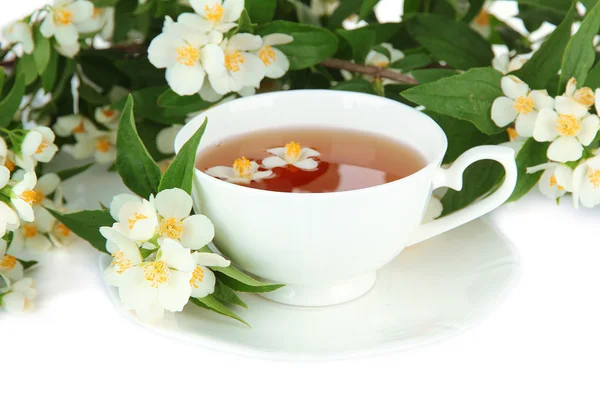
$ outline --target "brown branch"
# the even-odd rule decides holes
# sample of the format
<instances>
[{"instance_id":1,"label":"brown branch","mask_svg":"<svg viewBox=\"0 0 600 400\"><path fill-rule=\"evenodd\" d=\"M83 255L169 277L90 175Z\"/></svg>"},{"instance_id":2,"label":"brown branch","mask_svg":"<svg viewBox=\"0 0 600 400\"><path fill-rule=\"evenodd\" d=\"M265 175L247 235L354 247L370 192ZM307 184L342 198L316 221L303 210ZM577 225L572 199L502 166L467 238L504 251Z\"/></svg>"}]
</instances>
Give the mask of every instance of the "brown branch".
<instances>
[{"instance_id":1,"label":"brown branch","mask_svg":"<svg viewBox=\"0 0 600 400\"><path fill-rule=\"evenodd\" d=\"M332 58L330 58L321 62L320 64L328 68L341 69L349 71L373 76L377 78L384 78L407 84L415 85L419 82L412 77L390 69L353 63L350 61Z\"/></svg>"}]
</instances>

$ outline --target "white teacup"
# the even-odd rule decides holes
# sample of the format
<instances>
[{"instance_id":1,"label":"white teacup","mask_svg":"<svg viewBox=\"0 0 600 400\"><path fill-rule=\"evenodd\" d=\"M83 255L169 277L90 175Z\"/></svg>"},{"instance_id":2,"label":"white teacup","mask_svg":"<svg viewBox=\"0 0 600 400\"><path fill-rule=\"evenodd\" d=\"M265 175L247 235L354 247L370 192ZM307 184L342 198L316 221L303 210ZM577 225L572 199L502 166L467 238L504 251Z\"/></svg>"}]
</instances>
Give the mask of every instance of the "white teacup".
<instances>
[{"instance_id":1,"label":"white teacup","mask_svg":"<svg viewBox=\"0 0 600 400\"><path fill-rule=\"evenodd\" d=\"M414 174L399 180L365 189L328 193L285 193L260 190L237 185L217 179L197 170L194 183L194 201L196 210L206 214L214 223L216 231L215 245L238 266L264 280L287 284L282 289L262 295L272 300L291 305L312 306L331 305L355 299L370 290L376 279L376 271L396 257L405 247L442 233L474 219L503 204L511 194L516 183L517 173L513 149L500 146L482 146L467 150L449 169L439 168L447 147L447 139L441 128L428 116L396 101L372 95L332 90L296 90L257 95L225 103L206 111L189 122L178 134L175 144L177 152L208 117L208 124L199 149L211 146L229 137L271 128L314 127L360 130L373 134L382 135L409 145L425 157L427 165ZM463 170L474 162L483 159L496 160L504 166L506 173L503 183L493 194L457 212L425 224L420 224L433 189L446 186L461 191Z\"/></svg>"}]
</instances>

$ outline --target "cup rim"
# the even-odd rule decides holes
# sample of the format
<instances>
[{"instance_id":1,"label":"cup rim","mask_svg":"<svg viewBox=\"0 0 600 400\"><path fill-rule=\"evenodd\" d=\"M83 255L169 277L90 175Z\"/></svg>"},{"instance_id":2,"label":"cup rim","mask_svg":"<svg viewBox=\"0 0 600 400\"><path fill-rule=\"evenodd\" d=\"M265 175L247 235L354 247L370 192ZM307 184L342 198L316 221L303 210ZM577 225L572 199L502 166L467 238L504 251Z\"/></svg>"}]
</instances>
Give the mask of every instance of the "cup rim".
<instances>
[{"instance_id":1,"label":"cup rim","mask_svg":"<svg viewBox=\"0 0 600 400\"><path fill-rule=\"evenodd\" d=\"M345 96L359 98L371 98L375 97L379 101L386 102L395 107L399 107L414 113L420 114L428 119L432 123L440 129L443 146L443 150L437 156L433 157L429 160L420 151L416 149L426 161L425 165L417 171L405 177L389 182L364 188L335 192L304 193L290 192L281 192L259 189L231 183L217 178L195 168L195 172L202 178L213 182L219 185L225 185L232 190L252 191L248 193L263 194L269 196L283 196L287 197L296 196L301 196L305 198L312 197L316 197L345 196L353 194L380 190L384 190L393 186L399 185L407 181L416 179L425 174L428 169L437 167L441 162L447 150L448 143L447 138L442 129L437 122L427 115L416 109L405 104L383 97L365 93L355 92L347 92L335 91L338 96L341 92ZM178 153L185 142L181 143L181 138L184 131L196 122L208 118L208 114L221 107L226 107L229 103L236 102L251 102L258 97L261 98L279 96L287 96L306 95L307 92L313 93L317 96L320 94L331 94L332 90L318 89L298 89L300 90L279 91L259 94L236 99L226 103L220 104L204 111L186 123L176 136L175 143L175 154L179 154ZM199 146L196 155L201 151ZM375 135L381 135L377 133L369 133ZM411 146L410 142L405 144Z\"/></svg>"}]
</instances>

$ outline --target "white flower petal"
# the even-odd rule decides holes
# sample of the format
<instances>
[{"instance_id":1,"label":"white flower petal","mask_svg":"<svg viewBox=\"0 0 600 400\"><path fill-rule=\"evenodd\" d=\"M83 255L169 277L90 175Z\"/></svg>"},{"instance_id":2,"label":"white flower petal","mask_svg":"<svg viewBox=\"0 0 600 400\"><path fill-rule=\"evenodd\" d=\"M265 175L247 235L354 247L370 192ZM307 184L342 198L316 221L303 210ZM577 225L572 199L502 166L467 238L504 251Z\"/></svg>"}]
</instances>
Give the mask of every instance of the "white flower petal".
<instances>
[{"instance_id":1,"label":"white flower petal","mask_svg":"<svg viewBox=\"0 0 600 400\"><path fill-rule=\"evenodd\" d=\"M166 264L170 268L176 269L183 272L191 272L195 267L195 262L191 254L189 249L184 248L180 243L171 239L164 239L161 245L161 258Z\"/></svg>"},{"instance_id":2,"label":"white flower petal","mask_svg":"<svg viewBox=\"0 0 600 400\"><path fill-rule=\"evenodd\" d=\"M209 269L200 265L196 268L199 268L203 271L202 280L196 279L191 281L191 296L195 298L202 298L208 295L213 293L216 282L216 278L214 273Z\"/></svg>"},{"instance_id":3,"label":"white flower petal","mask_svg":"<svg viewBox=\"0 0 600 400\"><path fill-rule=\"evenodd\" d=\"M527 114L519 114L516 120L515 128L519 136L526 137L532 137L535 125L538 115L538 111L532 111Z\"/></svg>"},{"instance_id":4,"label":"white flower petal","mask_svg":"<svg viewBox=\"0 0 600 400\"><path fill-rule=\"evenodd\" d=\"M162 33L153 39L148 49L148 59L152 65L153 65L157 68L166 68L177 63L177 43L173 41L172 36L164 33Z\"/></svg>"},{"instance_id":5,"label":"white flower petal","mask_svg":"<svg viewBox=\"0 0 600 400\"><path fill-rule=\"evenodd\" d=\"M212 87L209 80L205 80L205 81L202 88L200 89L199 93L202 99L205 101L212 103L216 102L222 99L223 95L216 93Z\"/></svg>"},{"instance_id":6,"label":"white flower petal","mask_svg":"<svg viewBox=\"0 0 600 400\"><path fill-rule=\"evenodd\" d=\"M189 2L191 6L197 14L204 15L205 11L206 7L207 8L211 9L215 4L221 5L223 4L222 0L189 0Z\"/></svg>"},{"instance_id":7,"label":"white flower petal","mask_svg":"<svg viewBox=\"0 0 600 400\"><path fill-rule=\"evenodd\" d=\"M191 196L183 190L178 188L164 190L158 193L155 199L155 206L159 214L164 218L170 218L172 217L180 220L188 216L191 211L193 203Z\"/></svg>"},{"instance_id":8,"label":"white flower petal","mask_svg":"<svg viewBox=\"0 0 600 400\"><path fill-rule=\"evenodd\" d=\"M262 165L267 169L271 169L285 166L289 163L280 157L276 156L272 156L266 158L262 160Z\"/></svg>"},{"instance_id":9,"label":"white flower petal","mask_svg":"<svg viewBox=\"0 0 600 400\"><path fill-rule=\"evenodd\" d=\"M72 24L67 25L57 26L54 33L54 36L57 42L62 46L70 46L76 43L79 36L75 26Z\"/></svg>"},{"instance_id":10,"label":"white flower petal","mask_svg":"<svg viewBox=\"0 0 600 400\"><path fill-rule=\"evenodd\" d=\"M596 115L589 115L581 121L580 131L577 137L584 146L588 146L595 138L597 133L600 128L600 118Z\"/></svg>"},{"instance_id":11,"label":"white flower petal","mask_svg":"<svg viewBox=\"0 0 600 400\"><path fill-rule=\"evenodd\" d=\"M557 96L555 100L555 107L556 111L560 114L573 115L578 118L582 118L586 115L588 111L587 107L579 103L572 98L564 96Z\"/></svg>"},{"instance_id":12,"label":"white flower petal","mask_svg":"<svg viewBox=\"0 0 600 400\"><path fill-rule=\"evenodd\" d=\"M193 29L198 30L202 32L210 32L214 25L212 21L208 21L197 14L193 13L181 13L177 19L177 22L185 25Z\"/></svg>"},{"instance_id":13,"label":"white flower petal","mask_svg":"<svg viewBox=\"0 0 600 400\"><path fill-rule=\"evenodd\" d=\"M244 62L239 64L239 70L235 72L231 72L231 75L236 83L239 85L239 89L248 86L258 87L265 76L265 68L262 62L255 54L249 53L244 53Z\"/></svg>"},{"instance_id":14,"label":"white flower petal","mask_svg":"<svg viewBox=\"0 0 600 400\"><path fill-rule=\"evenodd\" d=\"M244 8L244 0L225 0L223 4L223 8L224 12L222 19L223 22L229 22L236 21L239 19Z\"/></svg>"},{"instance_id":15,"label":"white flower petal","mask_svg":"<svg viewBox=\"0 0 600 400\"><path fill-rule=\"evenodd\" d=\"M513 75L509 75L501 78L501 87L505 95L510 98L516 100L518 97L525 96L529 93L529 86L524 82L520 79Z\"/></svg>"},{"instance_id":16,"label":"white flower petal","mask_svg":"<svg viewBox=\"0 0 600 400\"><path fill-rule=\"evenodd\" d=\"M113 218L117 221L119 221L121 207L126 204L131 202L136 203L141 203L141 199L138 196L126 193L127 194L121 194L114 196L111 202L110 207L110 213Z\"/></svg>"},{"instance_id":17,"label":"white flower petal","mask_svg":"<svg viewBox=\"0 0 600 400\"><path fill-rule=\"evenodd\" d=\"M280 78L289 70L290 64L288 59L286 55L278 49L274 48L272 50L275 55L275 59L266 67L265 76L272 79L276 79Z\"/></svg>"},{"instance_id":18,"label":"white flower petal","mask_svg":"<svg viewBox=\"0 0 600 400\"><path fill-rule=\"evenodd\" d=\"M148 281L146 281L143 269L139 267L133 267L125 270L120 280L119 293L121 300L125 308L134 310L147 308L157 299L158 293L157 289L151 287Z\"/></svg>"},{"instance_id":19,"label":"white flower petal","mask_svg":"<svg viewBox=\"0 0 600 400\"><path fill-rule=\"evenodd\" d=\"M533 136L536 141L545 142L550 141L556 138L559 134L557 130L556 126L558 115L552 110L546 109L542 109L539 113L535 123L533 132Z\"/></svg>"},{"instance_id":20,"label":"white flower petal","mask_svg":"<svg viewBox=\"0 0 600 400\"><path fill-rule=\"evenodd\" d=\"M514 106L514 101L507 97L500 97L495 99L492 105L491 112L491 118L497 126L502 127L506 126L511 123L516 119L518 113Z\"/></svg>"},{"instance_id":21,"label":"white flower petal","mask_svg":"<svg viewBox=\"0 0 600 400\"><path fill-rule=\"evenodd\" d=\"M271 46L291 43L293 41L293 37L289 35L285 34L277 33L273 33L275 34L270 34L265 36L262 38L264 46L265 45L269 45Z\"/></svg>"},{"instance_id":22,"label":"white flower petal","mask_svg":"<svg viewBox=\"0 0 600 400\"><path fill-rule=\"evenodd\" d=\"M529 96L534 102L535 107L537 110L548 109L554 109L554 99L550 96L548 94L546 90L533 90Z\"/></svg>"},{"instance_id":23,"label":"white flower petal","mask_svg":"<svg viewBox=\"0 0 600 400\"><path fill-rule=\"evenodd\" d=\"M220 255L212 253L204 252L195 252L194 255L197 265L203 266L214 267L227 267L231 265L231 261L227 260Z\"/></svg>"},{"instance_id":24,"label":"white flower petal","mask_svg":"<svg viewBox=\"0 0 600 400\"><path fill-rule=\"evenodd\" d=\"M232 179L236 177L236 175L233 168L231 167L219 166L215 166L217 167L213 167L206 169L205 173L214 177L224 179Z\"/></svg>"},{"instance_id":25,"label":"white flower petal","mask_svg":"<svg viewBox=\"0 0 600 400\"><path fill-rule=\"evenodd\" d=\"M567 191L573 191L573 170L569 167L565 165L559 164L554 171L555 176L557 181L557 184L563 187Z\"/></svg>"},{"instance_id":26,"label":"white flower petal","mask_svg":"<svg viewBox=\"0 0 600 400\"><path fill-rule=\"evenodd\" d=\"M558 137L549 147L547 153L548 158L555 161L562 162L566 162L579 160L582 156L583 148L579 141L573 137Z\"/></svg>"},{"instance_id":27,"label":"white flower petal","mask_svg":"<svg viewBox=\"0 0 600 400\"><path fill-rule=\"evenodd\" d=\"M75 1L68 4L65 9L69 11L73 14L73 23L77 24L85 21L89 19L93 16L94 12L94 5L90 1L82 0L78 0L80 1Z\"/></svg>"},{"instance_id":28,"label":"white flower petal","mask_svg":"<svg viewBox=\"0 0 600 400\"><path fill-rule=\"evenodd\" d=\"M243 87L237 83L229 73L224 73L220 75L213 74L209 74L209 80L212 87L216 93L223 95L239 90Z\"/></svg>"},{"instance_id":29,"label":"white flower petal","mask_svg":"<svg viewBox=\"0 0 600 400\"><path fill-rule=\"evenodd\" d=\"M254 173L253 176L253 180L257 181L261 181L260 180L272 177L273 173L271 170L267 170L269 171L259 171Z\"/></svg>"},{"instance_id":30,"label":"white flower petal","mask_svg":"<svg viewBox=\"0 0 600 400\"><path fill-rule=\"evenodd\" d=\"M255 35L247 33L241 33L237 34L230 38L227 47L228 50L239 51L248 51L257 50L261 48L262 42L260 36Z\"/></svg>"},{"instance_id":31,"label":"white flower petal","mask_svg":"<svg viewBox=\"0 0 600 400\"><path fill-rule=\"evenodd\" d=\"M45 252L49 251L52 247L52 243L47 237L40 234L38 234L33 237L25 239L26 247L31 250L39 252Z\"/></svg>"},{"instance_id":32,"label":"white flower petal","mask_svg":"<svg viewBox=\"0 0 600 400\"><path fill-rule=\"evenodd\" d=\"M294 166L303 170L315 170L318 166L318 162L311 158L307 158L307 159L293 163Z\"/></svg>"},{"instance_id":33,"label":"white flower petal","mask_svg":"<svg viewBox=\"0 0 600 400\"><path fill-rule=\"evenodd\" d=\"M31 205L20 198L12 198L11 201L13 205L17 211L21 219L27 222L31 222L34 221L34 213Z\"/></svg>"},{"instance_id":34,"label":"white flower petal","mask_svg":"<svg viewBox=\"0 0 600 400\"><path fill-rule=\"evenodd\" d=\"M46 196L49 195L55 191L60 183L60 179L58 175L54 173L49 173L40 177L37 182L36 189Z\"/></svg>"},{"instance_id":35,"label":"white flower petal","mask_svg":"<svg viewBox=\"0 0 600 400\"><path fill-rule=\"evenodd\" d=\"M539 182L538 186L541 193L545 196L551 199L556 199L564 195L565 191L558 188L558 184L552 181L556 178L554 174L555 170L556 169L552 168L546 170L542 175Z\"/></svg>"},{"instance_id":36,"label":"white flower petal","mask_svg":"<svg viewBox=\"0 0 600 400\"><path fill-rule=\"evenodd\" d=\"M208 244L213 240L215 232L214 227L210 219L203 215L197 214L186 218L183 222L183 228L180 240L181 244L185 247L194 250L198 250Z\"/></svg>"},{"instance_id":37,"label":"white flower petal","mask_svg":"<svg viewBox=\"0 0 600 400\"><path fill-rule=\"evenodd\" d=\"M206 72L209 76L216 75L218 76L226 73L225 62L225 58L224 53L220 46L213 44L206 44L200 51L200 57L202 65Z\"/></svg>"},{"instance_id":38,"label":"white flower petal","mask_svg":"<svg viewBox=\"0 0 600 400\"><path fill-rule=\"evenodd\" d=\"M188 303L191 293L190 278L190 274L172 270L169 278L167 282L158 288L158 299L161 306L168 311L177 312L182 311L184 306Z\"/></svg>"},{"instance_id":39,"label":"white flower petal","mask_svg":"<svg viewBox=\"0 0 600 400\"><path fill-rule=\"evenodd\" d=\"M173 91L181 96L192 95L198 92L204 83L205 73L204 69L199 64L192 66L188 66L177 63L174 65L166 68L166 80Z\"/></svg>"}]
</instances>

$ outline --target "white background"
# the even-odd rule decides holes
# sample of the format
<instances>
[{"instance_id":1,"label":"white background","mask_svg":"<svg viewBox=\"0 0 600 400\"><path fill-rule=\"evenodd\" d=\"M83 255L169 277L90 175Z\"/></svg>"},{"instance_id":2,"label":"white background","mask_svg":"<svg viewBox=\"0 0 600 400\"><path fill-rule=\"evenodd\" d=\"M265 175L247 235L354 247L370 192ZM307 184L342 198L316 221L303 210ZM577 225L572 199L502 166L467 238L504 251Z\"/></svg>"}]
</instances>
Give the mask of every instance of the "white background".
<instances>
[{"instance_id":1,"label":"white background","mask_svg":"<svg viewBox=\"0 0 600 400\"><path fill-rule=\"evenodd\" d=\"M567 200L559 207L535 192L516 204L508 205L493 213L491 218L514 243L522 256L520 276L515 288L490 316L476 326L456 337L433 345L381 356L330 362L277 362L219 353L161 337L143 329L121 316L106 297L95 263L97 254L83 245L53 252L36 272L40 295L35 313L19 316L0 313L0 399L58 398L63 399L145 398L151 399L260 397L266 399L337 398L476 399L595 399L599 397L600 326L598 322L600 299L599 231L600 215L597 210L574 211ZM3 1L0 7L0 25L25 13L44 1Z\"/></svg>"}]
</instances>

